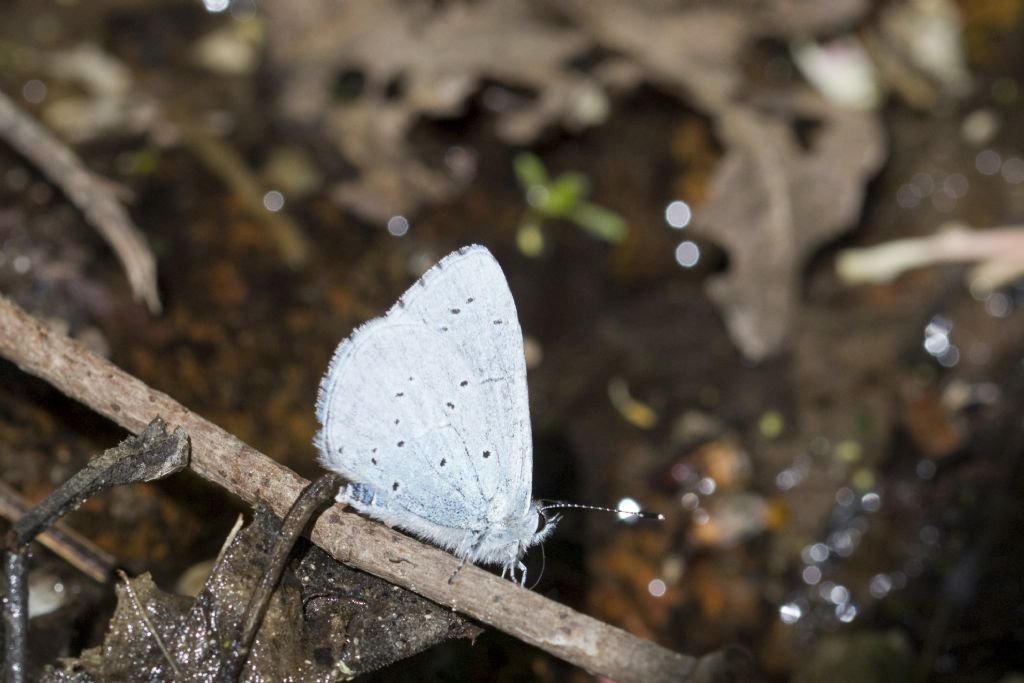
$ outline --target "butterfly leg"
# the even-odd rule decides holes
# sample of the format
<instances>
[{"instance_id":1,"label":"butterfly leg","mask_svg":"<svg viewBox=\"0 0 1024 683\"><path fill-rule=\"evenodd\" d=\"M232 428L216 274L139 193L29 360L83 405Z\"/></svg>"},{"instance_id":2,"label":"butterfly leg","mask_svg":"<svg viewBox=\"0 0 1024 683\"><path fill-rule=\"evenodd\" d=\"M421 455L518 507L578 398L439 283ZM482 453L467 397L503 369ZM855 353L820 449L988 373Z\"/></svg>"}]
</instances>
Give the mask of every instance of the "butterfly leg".
<instances>
[{"instance_id":1,"label":"butterfly leg","mask_svg":"<svg viewBox=\"0 0 1024 683\"><path fill-rule=\"evenodd\" d=\"M520 570L521 574L520 585L525 588L527 573L527 568L524 562L520 560L517 564L517 568ZM511 579L514 581L515 580L514 571Z\"/></svg>"},{"instance_id":2,"label":"butterfly leg","mask_svg":"<svg viewBox=\"0 0 1024 683\"><path fill-rule=\"evenodd\" d=\"M448 580L449 585L453 584L456 577L462 569L467 563L467 558L463 557L459 564L450 576Z\"/></svg>"}]
</instances>

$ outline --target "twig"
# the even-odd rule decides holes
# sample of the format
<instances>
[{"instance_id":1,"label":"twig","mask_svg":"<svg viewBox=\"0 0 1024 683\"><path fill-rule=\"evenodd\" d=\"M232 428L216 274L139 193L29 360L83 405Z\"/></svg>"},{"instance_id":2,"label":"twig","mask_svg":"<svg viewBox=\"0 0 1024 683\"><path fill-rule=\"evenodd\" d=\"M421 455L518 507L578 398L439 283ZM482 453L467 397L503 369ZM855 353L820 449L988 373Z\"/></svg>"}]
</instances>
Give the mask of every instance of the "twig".
<instances>
[{"instance_id":1,"label":"twig","mask_svg":"<svg viewBox=\"0 0 1024 683\"><path fill-rule=\"evenodd\" d=\"M251 596L239 628L239 635L233 646L232 656L221 675L223 680L236 681L240 679L251 648L269 605L272 594L280 579L292 549L313 515L333 502L343 481L337 474L329 473L322 476L305 488L295 501L282 523L280 531L267 558L267 568Z\"/></svg>"},{"instance_id":2,"label":"twig","mask_svg":"<svg viewBox=\"0 0 1024 683\"><path fill-rule=\"evenodd\" d=\"M8 550L3 553L3 563L5 591L3 601L4 651L3 671L5 683L22 683L26 678L27 627L28 621L28 546L23 545L14 550Z\"/></svg>"},{"instance_id":3,"label":"twig","mask_svg":"<svg viewBox=\"0 0 1024 683\"><path fill-rule=\"evenodd\" d=\"M35 165L53 182L58 185L110 245L120 260L125 271L135 300L143 302L154 313L158 313L161 308L157 287L155 258L127 213L108 187L94 176L67 147L25 113L21 112L5 94L0 91L0 136L16 150Z\"/></svg>"},{"instance_id":4,"label":"twig","mask_svg":"<svg viewBox=\"0 0 1024 683\"><path fill-rule=\"evenodd\" d=\"M459 562L455 556L334 506L321 515L311 533L312 540L336 559L457 610L587 670L623 682L740 680L745 674L732 657L708 657L701 660L679 654L587 616L473 566L467 566L451 586L447 580ZM231 491L249 503L263 502L282 518L308 481L243 442L63 335L53 331L6 299L0 296L0 353L25 371L45 380L62 392L132 431L141 430L155 414L188 431L192 444L191 468L200 476Z\"/></svg>"},{"instance_id":5,"label":"twig","mask_svg":"<svg viewBox=\"0 0 1024 683\"><path fill-rule=\"evenodd\" d=\"M4 679L8 683L20 683L25 680L28 613L26 580L29 543L59 518L99 492L115 486L161 478L182 469L187 465L189 453L188 436L179 428L169 435L162 419L158 416L151 421L139 436L131 437L92 460L39 504L15 521L4 539L5 596L3 605L5 656L3 665Z\"/></svg>"},{"instance_id":6,"label":"twig","mask_svg":"<svg viewBox=\"0 0 1024 683\"><path fill-rule=\"evenodd\" d=\"M111 555L88 539L61 522L59 522L40 534L35 540L93 580L102 583L109 581L116 566L116 559ZM32 507L27 501L1 481L0 483L0 516L12 522L16 521L29 512Z\"/></svg>"},{"instance_id":7,"label":"twig","mask_svg":"<svg viewBox=\"0 0 1024 683\"><path fill-rule=\"evenodd\" d=\"M845 249L838 254L836 265L837 274L847 285L869 282L881 283L891 281L906 271L931 265L978 262L967 278L969 286L973 293L985 294L1009 283L1024 274L1024 226L1012 226L975 230L955 225L944 228L929 236L896 240L870 247Z\"/></svg>"},{"instance_id":8,"label":"twig","mask_svg":"<svg viewBox=\"0 0 1024 683\"><path fill-rule=\"evenodd\" d=\"M163 419L156 415L138 436L130 438L93 459L40 503L16 521L12 528L18 544L27 544L59 518L81 505L84 501L102 491L117 486L163 478L184 468L189 460L188 435L180 428L168 435Z\"/></svg>"},{"instance_id":9,"label":"twig","mask_svg":"<svg viewBox=\"0 0 1024 683\"><path fill-rule=\"evenodd\" d=\"M298 268L308 262L311 250L309 242L303 230L286 212L271 212L263 205L264 190L243 159L233 148L197 127L180 119L171 119L178 128L186 145L200 160L230 188L248 215L259 222L276 244L285 264L292 268Z\"/></svg>"}]
</instances>

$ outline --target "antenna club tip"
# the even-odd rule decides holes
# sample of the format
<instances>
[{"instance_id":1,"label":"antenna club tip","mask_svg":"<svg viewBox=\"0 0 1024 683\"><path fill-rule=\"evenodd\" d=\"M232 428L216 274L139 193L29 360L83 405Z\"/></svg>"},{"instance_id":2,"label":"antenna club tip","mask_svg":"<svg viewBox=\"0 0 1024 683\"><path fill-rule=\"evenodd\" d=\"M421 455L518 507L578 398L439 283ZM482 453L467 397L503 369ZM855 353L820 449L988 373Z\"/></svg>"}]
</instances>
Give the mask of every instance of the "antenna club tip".
<instances>
[{"instance_id":1,"label":"antenna club tip","mask_svg":"<svg viewBox=\"0 0 1024 683\"><path fill-rule=\"evenodd\" d=\"M663 521L667 518L663 514L646 511L632 511L614 510L622 514L627 514L639 518L659 521Z\"/></svg>"}]
</instances>

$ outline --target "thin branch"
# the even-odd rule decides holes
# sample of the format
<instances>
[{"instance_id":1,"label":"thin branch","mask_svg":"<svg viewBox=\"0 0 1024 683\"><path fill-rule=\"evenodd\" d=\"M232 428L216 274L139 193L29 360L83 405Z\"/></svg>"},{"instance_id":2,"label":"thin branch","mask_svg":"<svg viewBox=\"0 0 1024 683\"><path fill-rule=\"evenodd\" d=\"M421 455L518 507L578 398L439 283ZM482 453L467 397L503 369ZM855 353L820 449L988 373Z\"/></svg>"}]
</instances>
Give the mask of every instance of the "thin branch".
<instances>
[{"instance_id":1,"label":"thin branch","mask_svg":"<svg viewBox=\"0 0 1024 683\"><path fill-rule=\"evenodd\" d=\"M27 678L26 655L27 651L28 611L28 562L29 548L24 544L12 550L3 551L4 591L3 605L4 649L4 658L2 664L3 678L6 683L23 683ZM8 532L6 545L10 543L12 533Z\"/></svg>"},{"instance_id":2,"label":"thin branch","mask_svg":"<svg viewBox=\"0 0 1024 683\"><path fill-rule=\"evenodd\" d=\"M284 262L289 267L297 269L308 262L312 249L305 233L287 212L271 212L263 205L264 188L238 152L221 140L179 117L171 120L178 128L184 142L206 167L216 175L228 186L249 216L260 223L276 244Z\"/></svg>"},{"instance_id":3,"label":"thin branch","mask_svg":"<svg viewBox=\"0 0 1024 683\"><path fill-rule=\"evenodd\" d=\"M274 590L279 582L295 543L314 515L332 504L343 482L338 474L328 473L320 477L303 490L282 522L280 531L267 557L266 570L250 597L228 664L220 674L226 681L236 681L240 679L256 636L262 624Z\"/></svg>"},{"instance_id":4,"label":"thin branch","mask_svg":"<svg viewBox=\"0 0 1024 683\"><path fill-rule=\"evenodd\" d=\"M118 562L113 556L70 527L59 521L37 536L35 540L55 554L98 583L106 583L111 579ZM34 507L16 492L0 481L0 516L13 523L28 513Z\"/></svg>"},{"instance_id":5,"label":"thin branch","mask_svg":"<svg viewBox=\"0 0 1024 683\"><path fill-rule=\"evenodd\" d=\"M27 544L58 519L82 505L86 500L103 491L113 487L163 478L185 468L189 458L189 444L187 434L179 428L169 435L163 420L157 415L138 436L133 436L89 461L87 465L58 487L39 504L31 509L14 523L12 529L19 544Z\"/></svg>"},{"instance_id":6,"label":"thin branch","mask_svg":"<svg viewBox=\"0 0 1024 683\"><path fill-rule=\"evenodd\" d=\"M727 650L727 655L710 655L700 660L671 651L568 608L476 567L466 566L452 585L447 581L459 563L459 558L334 505L321 515L312 531L312 540L339 561L375 575L470 616L589 671L625 683L631 682L740 680L749 675L745 658ZM5 298L0 296L0 355L132 432L140 432L156 414L187 431L192 442L191 468L200 476L236 494L249 503L263 502L282 518L308 482L210 422L59 333L51 330Z\"/></svg>"},{"instance_id":7,"label":"thin branch","mask_svg":"<svg viewBox=\"0 0 1024 683\"><path fill-rule=\"evenodd\" d=\"M121 262L128 278L133 297L147 306L151 312L158 313L161 308L157 287L155 259L146 242L121 204L107 186L85 167L72 151L28 115L21 111L4 93L0 91L0 137L41 170L54 184L58 185L110 245Z\"/></svg>"},{"instance_id":8,"label":"thin branch","mask_svg":"<svg viewBox=\"0 0 1024 683\"><path fill-rule=\"evenodd\" d=\"M876 283L889 282L909 270L934 265L960 263L977 263L968 276L968 283L972 292L983 295L1010 283L1024 273L1024 227L1019 225L984 229L970 229L953 223L931 235L896 240L865 248L851 248L843 250L837 255L836 272L845 284Z\"/></svg>"}]
</instances>

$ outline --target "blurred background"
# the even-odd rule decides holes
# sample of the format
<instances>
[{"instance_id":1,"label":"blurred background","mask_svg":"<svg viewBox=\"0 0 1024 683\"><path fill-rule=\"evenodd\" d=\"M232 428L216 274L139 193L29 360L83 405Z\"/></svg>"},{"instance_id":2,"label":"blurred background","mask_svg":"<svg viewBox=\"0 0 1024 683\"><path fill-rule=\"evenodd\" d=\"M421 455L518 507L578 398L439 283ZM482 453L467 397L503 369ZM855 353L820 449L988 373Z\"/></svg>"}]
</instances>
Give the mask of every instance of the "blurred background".
<instances>
[{"instance_id":1,"label":"blurred background","mask_svg":"<svg viewBox=\"0 0 1024 683\"><path fill-rule=\"evenodd\" d=\"M603 505L637 505L667 515L660 525L571 511L546 546L546 569L535 591L691 656L738 644L752 652L767 679L782 681L1024 681L1022 506L1024 286L1024 0L723 0L462 0L158 0L7 0L0 9L0 91L70 147L127 208L157 265L162 311L137 303L119 257L65 194L6 140L0 146L0 293L307 478L319 473L312 444L316 387L336 344L360 322L381 314L416 277L448 251L475 242L492 249L507 274L525 335L534 436L535 495ZM165 590L216 554L243 504L190 474L111 491L69 516L69 523L136 571L150 571ZM0 360L0 466L4 483L35 502L124 435L118 428ZM594 680L581 672L497 632L451 642L375 674L375 680ZM47 646L32 653L41 662L100 642L114 595L39 548L32 583L53 602L35 622Z\"/></svg>"}]
</instances>

